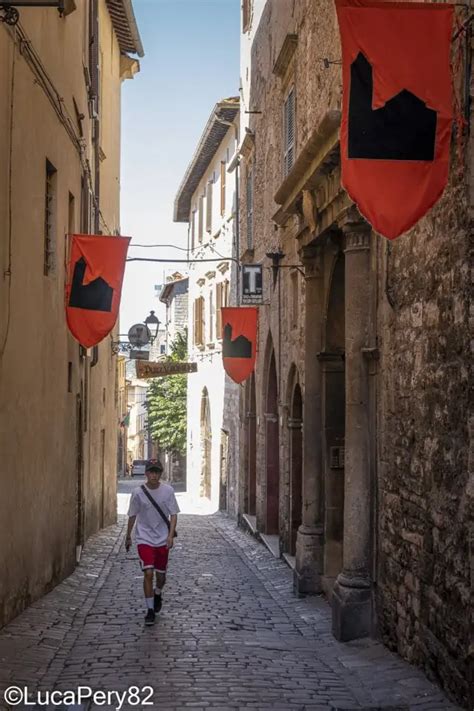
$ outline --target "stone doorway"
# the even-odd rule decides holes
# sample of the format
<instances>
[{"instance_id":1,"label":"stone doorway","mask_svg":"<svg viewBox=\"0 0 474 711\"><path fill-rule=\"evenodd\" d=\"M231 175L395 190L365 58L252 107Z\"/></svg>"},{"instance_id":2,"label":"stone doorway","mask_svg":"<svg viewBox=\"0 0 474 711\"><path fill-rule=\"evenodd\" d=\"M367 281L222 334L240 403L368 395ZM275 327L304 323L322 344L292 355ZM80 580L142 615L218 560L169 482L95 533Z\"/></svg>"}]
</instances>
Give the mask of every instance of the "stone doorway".
<instances>
[{"instance_id":1,"label":"stone doorway","mask_svg":"<svg viewBox=\"0 0 474 711\"><path fill-rule=\"evenodd\" d=\"M280 476L279 467L279 431L278 408L278 391L275 356L272 351L268 372L266 393L265 426L266 496L266 519L265 532L270 535L279 535L279 480Z\"/></svg>"},{"instance_id":2,"label":"stone doorway","mask_svg":"<svg viewBox=\"0 0 474 711\"><path fill-rule=\"evenodd\" d=\"M303 405L300 385L297 383L294 388L291 402L290 417L288 421L288 426L290 433L290 501L289 551L290 555L295 555L296 551L296 541L298 529L302 523L302 493L303 451L302 447L303 443L302 430Z\"/></svg>"},{"instance_id":3,"label":"stone doorway","mask_svg":"<svg viewBox=\"0 0 474 711\"><path fill-rule=\"evenodd\" d=\"M340 254L335 261L328 298L325 326L325 350L320 354L323 380L323 406L322 410L323 426L323 450L325 519L324 571L323 584L327 593L331 592L335 579L342 569L343 563L344 486L344 447L345 425L345 373L344 360L345 338L345 264L344 255Z\"/></svg>"},{"instance_id":4,"label":"stone doorway","mask_svg":"<svg viewBox=\"0 0 474 711\"><path fill-rule=\"evenodd\" d=\"M246 385L246 410L245 414L246 422L246 472L245 513L252 516L256 516L256 437L257 433L256 426L256 404L255 381L255 376L253 373Z\"/></svg>"},{"instance_id":5,"label":"stone doorway","mask_svg":"<svg viewBox=\"0 0 474 711\"><path fill-rule=\"evenodd\" d=\"M211 415L209 397L207 388L204 388L202 393L201 404L200 432L201 446L201 469L200 492L201 497L211 498L211 484L212 462L212 438Z\"/></svg>"}]
</instances>

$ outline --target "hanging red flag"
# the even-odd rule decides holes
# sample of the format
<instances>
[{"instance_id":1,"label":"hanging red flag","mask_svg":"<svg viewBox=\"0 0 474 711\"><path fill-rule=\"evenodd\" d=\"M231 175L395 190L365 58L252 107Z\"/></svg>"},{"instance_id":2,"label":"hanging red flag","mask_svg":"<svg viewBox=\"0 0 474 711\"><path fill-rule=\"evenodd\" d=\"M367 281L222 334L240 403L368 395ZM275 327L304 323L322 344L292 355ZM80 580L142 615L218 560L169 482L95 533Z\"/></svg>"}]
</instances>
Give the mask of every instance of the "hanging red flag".
<instances>
[{"instance_id":1,"label":"hanging red flag","mask_svg":"<svg viewBox=\"0 0 474 711\"><path fill-rule=\"evenodd\" d=\"M72 241L68 280L66 288L66 317L69 329L82 346L89 348L98 344L114 327L118 314L125 263L130 238L93 235L71 235Z\"/></svg>"},{"instance_id":2,"label":"hanging red flag","mask_svg":"<svg viewBox=\"0 0 474 711\"><path fill-rule=\"evenodd\" d=\"M415 2L390 2L366 0L335 0L341 36L343 73L343 101L340 140L341 146L342 184L361 212L378 232L391 240L413 226L441 197L448 179L452 112L450 53L453 13L452 5Z\"/></svg>"},{"instance_id":3,"label":"hanging red flag","mask_svg":"<svg viewBox=\"0 0 474 711\"><path fill-rule=\"evenodd\" d=\"M221 309L223 332L223 364L226 372L237 384L245 381L253 371L255 363L256 353L258 309L254 307L225 307Z\"/></svg>"}]
</instances>

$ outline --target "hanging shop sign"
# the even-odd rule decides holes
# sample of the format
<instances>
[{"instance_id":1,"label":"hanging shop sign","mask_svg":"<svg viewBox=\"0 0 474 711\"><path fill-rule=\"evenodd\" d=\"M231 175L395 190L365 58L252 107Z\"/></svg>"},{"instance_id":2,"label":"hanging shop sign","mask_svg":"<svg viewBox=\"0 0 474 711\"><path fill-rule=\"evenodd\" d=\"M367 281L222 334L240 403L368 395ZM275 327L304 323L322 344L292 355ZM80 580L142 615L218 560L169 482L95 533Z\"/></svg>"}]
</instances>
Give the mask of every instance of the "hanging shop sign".
<instances>
[{"instance_id":1,"label":"hanging shop sign","mask_svg":"<svg viewBox=\"0 0 474 711\"><path fill-rule=\"evenodd\" d=\"M131 351L130 349L129 356L130 360L144 361L148 361L149 359L150 353L149 351L145 351L132 349Z\"/></svg>"},{"instance_id":2,"label":"hanging shop sign","mask_svg":"<svg viewBox=\"0 0 474 711\"><path fill-rule=\"evenodd\" d=\"M185 362L168 362L166 361L150 362L137 361L136 366L137 377L140 379L145 379L168 376L180 374L185 374L197 372L197 363Z\"/></svg>"},{"instance_id":3,"label":"hanging shop sign","mask_svg":"<svg viewBox=\"0 0 474 711\"><path fill-rule=\"evenodd\" d=\"M341 146L342 184L361 212L377 231L389 239L395 238L413 226L441 197L448 179L452 113L452 88L450 61L453 9L452 5L415 2L386 2L366 0L335 0L341 36L343 73L343 101L340 140Z\"/></svg>"},{"instance_id":4,"label":"hanging shop sign","mask_svg":"<svg viewBox=\"0 0 474 711\"><path fill-rule=\"evenodd\" d=\"M258 309L254 307L226 307L222 310L223 339L222 343L223 363L225 371L234 382L240 383L246 380L254 370L256 355Z\"/></svg>"},{"instance_id":5,"label":"hanging shop sign","mask_svg":"<svg viewBox=\"0 0 474 711\"><path fill-rule=\"evenodd\" d=\"M71 235L71 254L66 292L66 317L68 326L72 334L83 347L89 348L95 346L113 330L118 314L126 258L130 237L113 237L97 235Z\"/></svg>"},{"instance_id":6,"label":"hanging shop sign","mask_svg":"<svg viewBox=\"0 0 474 711\"><path fill-rule=\"evenodd\" d=\"M262 265L242 265L242 305L263 304L263 269Z\"/></svg>"}]
</instances>

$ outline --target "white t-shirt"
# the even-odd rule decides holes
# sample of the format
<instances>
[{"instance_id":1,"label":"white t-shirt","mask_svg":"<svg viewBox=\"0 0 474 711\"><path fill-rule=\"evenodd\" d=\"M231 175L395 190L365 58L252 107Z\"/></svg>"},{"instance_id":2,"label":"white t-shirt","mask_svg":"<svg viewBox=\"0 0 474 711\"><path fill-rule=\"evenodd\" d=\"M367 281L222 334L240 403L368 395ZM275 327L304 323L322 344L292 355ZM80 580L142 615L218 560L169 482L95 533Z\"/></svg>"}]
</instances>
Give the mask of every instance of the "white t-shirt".
<instances>
[{"instance_id":1,"label":"white t-shirt","mask_svg":"<svg viewBox=\"0 0 474 711\"><path fill-rule=\"evenodd\" d=\"M135 538L137 544L144 544L156 547L165 546L168 536L168 529L165 522L144 493L141 487L137 487L132 493L128 512L128 516L136 516L136 533ZM160 507L163 512L166 516L170 516L179 513L179 507L175 496L174 489L168 484L160 482L159 488L151 489L147 487L147 491Z\"/></svg>"}]
</instances>

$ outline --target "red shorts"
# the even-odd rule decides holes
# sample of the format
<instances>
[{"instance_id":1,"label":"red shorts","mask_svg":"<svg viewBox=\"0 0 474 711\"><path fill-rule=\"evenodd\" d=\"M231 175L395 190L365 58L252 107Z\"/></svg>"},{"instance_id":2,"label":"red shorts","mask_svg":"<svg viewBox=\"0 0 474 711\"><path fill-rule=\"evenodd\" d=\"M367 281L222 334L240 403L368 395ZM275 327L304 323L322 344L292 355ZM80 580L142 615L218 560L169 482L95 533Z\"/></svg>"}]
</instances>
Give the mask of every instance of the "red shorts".
<instances>
[{"instance_id":1,"label":"red shorts","mask_svg":"<svg viewBox=\"0 0 474 711\"><path fill-rule=\"evenodd\" d=\"M167 567L169 551L166 545L164 546L156 547L145 544L138 544L137 548L141 564L142 570L149 569L153 569L158 572L165 573Z\"/></svg>"}]
</instances>

